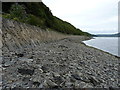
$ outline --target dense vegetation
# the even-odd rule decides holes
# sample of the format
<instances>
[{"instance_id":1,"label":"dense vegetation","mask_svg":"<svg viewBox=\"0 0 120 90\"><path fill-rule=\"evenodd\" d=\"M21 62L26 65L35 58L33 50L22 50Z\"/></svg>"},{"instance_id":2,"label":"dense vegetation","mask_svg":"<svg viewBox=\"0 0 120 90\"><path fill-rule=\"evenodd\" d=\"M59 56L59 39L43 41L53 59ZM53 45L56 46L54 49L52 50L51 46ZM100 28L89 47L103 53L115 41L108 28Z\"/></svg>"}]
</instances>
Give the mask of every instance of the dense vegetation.
<instances>
[{"instance_id":1,"label":"dense vegetation","mask_svg":"<svg viewBox=\"0 0 120 90\"><path fill-rule=\"evenodd\" d=\"M52 15L52 14L49 8L41 2L37 3L39 2L35 3L34 1L34 3L32 2L24 3L26 2L12 3L5 2L2 4L3 8L2 6L3 10L3 17L12 19L22 22L37 26L41 27L42 28L49 28L53 30L55 30L59 32L67 34L82 35L90 36L90 34L86 32L81 31L81 30L76 28L72 25L71 24L56 17Z\"/></svg>"}]
</instances>

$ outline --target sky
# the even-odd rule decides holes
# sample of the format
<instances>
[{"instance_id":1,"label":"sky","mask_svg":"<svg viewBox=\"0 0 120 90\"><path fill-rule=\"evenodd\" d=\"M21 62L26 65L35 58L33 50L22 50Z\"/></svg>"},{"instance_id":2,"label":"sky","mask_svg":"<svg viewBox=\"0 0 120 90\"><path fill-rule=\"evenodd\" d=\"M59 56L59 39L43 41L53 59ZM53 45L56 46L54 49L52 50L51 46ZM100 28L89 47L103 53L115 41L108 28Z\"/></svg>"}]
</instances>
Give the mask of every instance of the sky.
<instances>
[{"instance_id":1,"label":"sky","mask_svg":"<svg viewBox=\"0 0 120 90\"><path fill-rule=\"evenodd\" d=\"M118 31L118 4L119 0L42 0L44 4L48 6L50 9L54 16L56 16L61 19L65 21L69 22L77 28L81 29L83 31L88 32L92 34L98 34L117 33Z\"/></svg>"}]
</instances>

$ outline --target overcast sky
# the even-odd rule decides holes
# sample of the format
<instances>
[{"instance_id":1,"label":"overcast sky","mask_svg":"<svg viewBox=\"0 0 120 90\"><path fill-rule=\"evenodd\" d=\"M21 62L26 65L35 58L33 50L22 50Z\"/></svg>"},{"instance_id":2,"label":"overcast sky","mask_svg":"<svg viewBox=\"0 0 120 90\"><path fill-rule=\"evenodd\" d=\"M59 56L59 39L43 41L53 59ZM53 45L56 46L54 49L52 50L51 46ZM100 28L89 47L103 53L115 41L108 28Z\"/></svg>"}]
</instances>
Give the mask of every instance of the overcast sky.
<instances>
[{"instance_id":1,"label":"overcast sky","mask_svg":"<svg viewBox=\"0 0 120 90\"><path fill-rule=\"evenodd\" d=\"M118 1L120 0L42 0L44 4L45 4L49 7L53 14L53 15L58 17L65 21L67 21L69 22L77 28L81 29L82 30L87 32L96 34L97 33L114 33L118 32Z\"/></svg>"}]
</instances>

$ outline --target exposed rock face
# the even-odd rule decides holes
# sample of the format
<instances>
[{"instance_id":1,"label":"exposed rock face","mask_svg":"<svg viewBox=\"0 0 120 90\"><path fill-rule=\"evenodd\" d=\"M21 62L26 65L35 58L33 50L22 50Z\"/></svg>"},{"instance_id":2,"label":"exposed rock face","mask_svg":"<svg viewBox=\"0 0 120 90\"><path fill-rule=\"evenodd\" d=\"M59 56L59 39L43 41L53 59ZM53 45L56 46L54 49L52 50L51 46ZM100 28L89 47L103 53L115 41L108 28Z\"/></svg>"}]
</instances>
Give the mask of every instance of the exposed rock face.
<instances>
[{"instance_id":1,"label":"exposed rock face","mask_svg":"<svg viewBox=\"0 0 120 90\"><path fill-rule=\"evenodd\" d=\"M59 34L53 32L50 34L43 31L39 28L8 20L3 20L3 63L2 61L3 69L3 88L57 88L103 88L101 87L108 88L113 88L120 87L120 85L118 81L119 76L118 73L118 68L119 64L118 61L118 57L113 56L107 53L101 51L97 49L88 47L81 42L83 40L88 39L87 37L77 36L70 36L66 38L65 39L66 36L60 34L61 35L59 38ZM42 35L47 37L52 34L54 34L49 38L41 38ZM53 41L51 42L45 42L43 41ZM44 33L44 35L42 34L40 33ZM57 36L52 36L55 35Z\"/></svg>"},{"instance_id":2,"label":"exposed rock face","mask_svg":"<svg viewBox=\"0 0 120 90\"><path fill-rule=\"evenodd\" d=\"M14 51L14 49L19 49L20 47L22 51L22 48L29 48L34 47L38 45L42 42L45 42L57 40L63 38L67 37L66 36L57 32L54 31L44 30L35 26L33 26L26 24L21 23L16 21L4 19L3 17L3 28L2 26L3 39L4 43L3 41L4 46L6 46L10 51Z\"/></svg>"}]
</instances>

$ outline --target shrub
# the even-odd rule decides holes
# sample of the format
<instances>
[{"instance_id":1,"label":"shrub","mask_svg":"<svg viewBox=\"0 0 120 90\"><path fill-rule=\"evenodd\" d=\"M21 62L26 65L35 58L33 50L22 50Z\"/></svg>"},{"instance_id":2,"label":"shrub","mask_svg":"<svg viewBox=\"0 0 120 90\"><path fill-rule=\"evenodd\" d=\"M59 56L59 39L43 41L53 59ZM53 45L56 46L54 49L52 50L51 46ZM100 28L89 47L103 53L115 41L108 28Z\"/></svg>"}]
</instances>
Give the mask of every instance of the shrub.
<instances>
[{"instance_id":1,"label":"shrub","mask_svg":"<svg viewBox=\"0 0 120 90\"><path fill-rule=\"evenodd\" d=\"M27 13L26 15L25 7L22 5L20 5L16 3L12 5L10 9L10 18L18 21L26 22L27 18Z\"/></svg>"}]
</instances>

